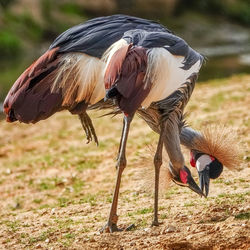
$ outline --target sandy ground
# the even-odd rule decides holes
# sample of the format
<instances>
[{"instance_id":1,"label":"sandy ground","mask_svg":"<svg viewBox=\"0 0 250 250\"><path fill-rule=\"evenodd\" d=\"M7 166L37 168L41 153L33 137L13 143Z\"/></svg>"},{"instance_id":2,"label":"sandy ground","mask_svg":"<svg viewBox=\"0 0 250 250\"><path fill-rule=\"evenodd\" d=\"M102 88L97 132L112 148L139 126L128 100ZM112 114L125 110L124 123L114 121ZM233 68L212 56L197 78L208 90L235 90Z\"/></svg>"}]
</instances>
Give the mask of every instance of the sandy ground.
<instances>
[{"instance_id":1,"label":"sandy ground","mask_svg":"<svg viewBox=\"0 0 250 250\"><path fill-rule=\"evenodd\" d=\"M207 82L198 85L186 110L189 112L187 119L195 129L200 129L207 124L224 124L237 132L237 144L241 147L240 156L242 161L237 172L226 169L219 179L212 181L208 199L201 198L187 188L180 187L169 181L166 175L167 158L165 156L161 179L161 191L159 203L159 217L162 224L158 227L151 227L153 208L153 155L157 137L139 117L133 121L128 143L127 155L128 165L123 174L118 210L119 226L124 228L132 223L136 226L132 231L109 234L109 233L100 234L99 230L106 222L111 204L116 172L115 167L115 158L118 146L122 122L121 117L109 118L111 117L98 118L102 113L91 112L100 143L99 148L93 144L85 145L85 138L78 119L65 111L35 125L9 124L0 120L0 249L250 249L250 243L250 190L249 186L250 174L249 162L250 126L249 112L250 104L250 76L239 76L228 79ZM188 167L188 151L183 149ZM193 174L197 179L197 174L192 168Z\"/></svg>"}]
</instances>

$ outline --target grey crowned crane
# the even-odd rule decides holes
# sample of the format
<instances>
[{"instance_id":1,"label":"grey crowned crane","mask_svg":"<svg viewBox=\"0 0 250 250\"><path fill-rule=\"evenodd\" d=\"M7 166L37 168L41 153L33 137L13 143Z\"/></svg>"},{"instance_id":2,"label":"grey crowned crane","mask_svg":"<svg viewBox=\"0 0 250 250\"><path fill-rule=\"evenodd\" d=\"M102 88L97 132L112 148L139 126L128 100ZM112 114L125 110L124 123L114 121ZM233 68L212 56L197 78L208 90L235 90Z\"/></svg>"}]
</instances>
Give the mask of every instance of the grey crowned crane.
<instances>
[{"instance_id":1,"label":"grey crowned crane","mask_svg":"<svg viewBox=\"0 0 250 250\"><path fill-rule=\"evenodd\" d=\"M185 165L180 146L180 142L196 152L210 154L209 150L202 151L199 143L196 143L196 138L203 138L200 133L184 126L183 117L183 111L192 93L203 59L201 55L188 46L184 40L174 35L160 24L140 18L120 15L96 18L74 27L64 32L53 42L48 51L23 72L11 88L4 102L4 110L7 116L7 121L12 122L18 120L25 123L34 123L46 119L55 113L62 110L68 110L73 114L79 115L84 130L89 141L93 139L98 144L97 137L91 120L86 111L88 107L95 109L113 108L113 114L120 112L124 114L123 127L118 156L117 166L118 170L116 185L108 222L105 228L110 232L119 231L117 224L117 207L120 184L122 173L126 165L126 144L130 125L135 113L144 119L152 129L160 135L154 160L155 170L155 196L153 225L158 225L158 195L160 167L162 163L162 152L164 144L170 159L169 170L172 176L173 181L180 185L187 186L200 195L205 196L193 179L189 170ZM201 187L209 185L207 178L203 177ZM201 145L207 144L206 139Z\"/></svg>"}]
</instances>

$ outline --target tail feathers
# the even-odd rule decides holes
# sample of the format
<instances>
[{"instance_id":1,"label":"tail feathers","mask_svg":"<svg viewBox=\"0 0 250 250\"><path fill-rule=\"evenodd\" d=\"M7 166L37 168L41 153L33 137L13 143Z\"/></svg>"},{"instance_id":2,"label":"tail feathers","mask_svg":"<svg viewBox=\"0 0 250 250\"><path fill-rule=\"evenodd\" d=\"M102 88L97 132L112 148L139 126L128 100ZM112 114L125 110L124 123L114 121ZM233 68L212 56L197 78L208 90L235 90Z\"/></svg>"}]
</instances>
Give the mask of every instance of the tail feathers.
<instances>
[{"instance_id":1,"label":"tail feathers","mask_svg":"<svg viewBox=\"0 0 250 250\"><path fill-rule=\"evenodd\" d=\"M240 164L239 153L239 148L237 144L236 138L236 134L230 129L223 126L207 126L200 132L196 131L189 127L183 127L180 135L181 143L189 149L195 150L211 155L220 161L223 165L232 170L237 168Z\"/></svg>"},{"instance_id":2,"label":"tail feathers","mask_svg":"<svg viewBox=\"0 0 250 250\"><path fill-rule=\"evenodd\" d=\"M51 87L54 80L56 76L57 69L59 64L59 57L57 54L57 48L48 51L43 55L28 68L25 71L17 80L12 87L7 96L5 100L5 106L13 108L18 119L23 122L37 122L38 120L45 119L53 114L61 108L61 94L59 93L55 94L51 93Z\"/></svg>"},{"instance_id":3,"label":"tail feathers","mask_svg":"<svg viewBox=\"0 0 250 250\"><path fill-rule=\"evenodd\" d=\"M58 59L57 58L57 52L58 48L54 48L54 49L48 51L32 64L26 69L16 81L13 85L9 93L10 95L14 96L21 87L23 91L24 90L30 89L33 87L56 68L59 63Z\"/></svg>"}]
</instances>

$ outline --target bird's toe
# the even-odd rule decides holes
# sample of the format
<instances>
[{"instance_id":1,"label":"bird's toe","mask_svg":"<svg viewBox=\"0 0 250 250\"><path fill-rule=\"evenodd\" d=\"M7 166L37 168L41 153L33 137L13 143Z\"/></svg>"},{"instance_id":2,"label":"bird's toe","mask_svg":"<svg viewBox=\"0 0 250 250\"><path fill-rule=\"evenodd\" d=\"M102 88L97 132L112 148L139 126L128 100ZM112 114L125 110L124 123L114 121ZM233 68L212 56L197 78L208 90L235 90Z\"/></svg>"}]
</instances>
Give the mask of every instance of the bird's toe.
<instances>
[{"instance_id":1,"label":"bird's toe","mask_svg":"<svg viewBox=\"0 0 250 250\"><path fill-rule=\"evenodd\" d=\"M136 225L132 224L125 228L118 228L116 224L112 223L108 223L103 227L101 228L100 233L111 233L115 232L130 231L134 229L136 227L134 226Z\"/></svg>"},{"instance_id":2,"label":"bird's toe","mask_svg":"<svg viewBox=\"0 0 250 250\"><path fill-rule=\"evenodd\" d=\"M119 228L118 228L116 224L112 223L108 223L103 227L101 228L100 233L107 233L120 232L124 230Z\"/></svg>"},{"instance_id":3,"label":"bird's toe","mask_svg":"<svg viewBox=\"0 0 250 250\"><path fill-rule=\"evenodd\" d=\"M157 221L159 220L155 221L157 220L153 220L151 226L153 227L154 226L158 226L162 224L164 223Z\"/></svg>"}]
</instances>

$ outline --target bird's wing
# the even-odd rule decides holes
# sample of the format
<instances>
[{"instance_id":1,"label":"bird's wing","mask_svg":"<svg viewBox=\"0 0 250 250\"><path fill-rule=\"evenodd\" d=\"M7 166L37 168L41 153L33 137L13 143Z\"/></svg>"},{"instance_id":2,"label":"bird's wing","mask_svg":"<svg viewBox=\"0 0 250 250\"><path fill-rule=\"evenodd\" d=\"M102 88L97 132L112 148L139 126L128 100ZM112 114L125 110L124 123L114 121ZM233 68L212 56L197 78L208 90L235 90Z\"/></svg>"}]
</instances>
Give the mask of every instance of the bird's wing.
<instances>
[{"instance_id":1,"label":"bird's wing","mask_svg":"<svg viewBox=\"0 0 250 250\"><path fill-rule=\"evenodd\" d=\"M67 30L55 39L55 41L51 44L50 49L57 47L59 47L59 53L76 52L82 52L95 57L101 58L105 50L121 38L126 31L133 29L142 29L150 31L159 31L171 33L171 31L167 29L163 26L156 22L140 18L130 16L122 15L115 15L109 16L96 18L88 21L84 23L73 27Z\"/></svg>"},{"instance_id":2,"label":"bird's wing","mask_svg":"<svg viewBox=\"0 0 250 250\"><path fill-rule=\"evenodd\" d=\"M146 84L144 81L147 65L147 60L146 49L139 47L132 47L132 43L117 50L112 57L105 73L104 79L105 87L107 91L106 98L117 98L119 108L124 112L128 114L132 114L139 108L141 104L148 94L150 90L150 84Z\"/></svg>"},{"instance_id":3,"label":"bird's wing","mask_svg":"<svg viewBox=\"0 0 250 250\"><path fill-rule=\"evenodd\" d=\"M120 77L122 69L123 64L128 52L132 45L131 44L129 45L124 46L116 51L112 57L106 69L104 77L105 89L109 89L114 85L115 85L117 81Z\"/></svg>"},{"instance_id":4,"label":"bird's wing","mask_svg":"<svg viewBox=\"0 0 250 250\"><path fill-rule=\"evenodd\" d=\"M184 63L183 69L187 70L199 60L200 60L202 64L203 58L202 56L191 48L184 40L177 36L168 32L156 31L151 32L151 31L137 29L135 30L130 30L126 32L122 38L128 42L133 44L137 46L140 46L147 49L158 48L163 48L170 52L172 55L179 56L183 56L184 58L183 65Z\"/></svg>"}]
</instances>

